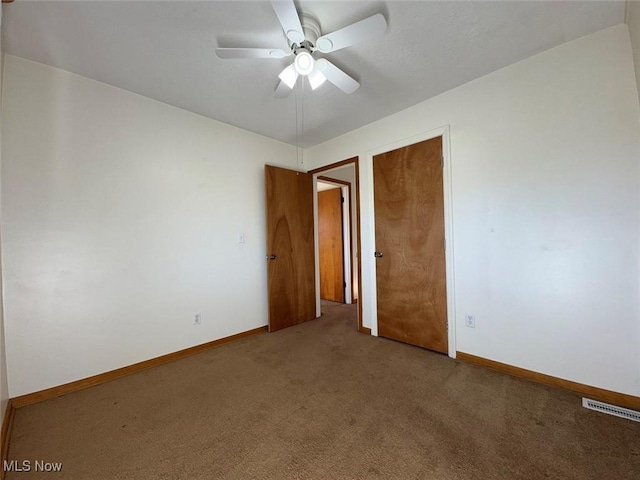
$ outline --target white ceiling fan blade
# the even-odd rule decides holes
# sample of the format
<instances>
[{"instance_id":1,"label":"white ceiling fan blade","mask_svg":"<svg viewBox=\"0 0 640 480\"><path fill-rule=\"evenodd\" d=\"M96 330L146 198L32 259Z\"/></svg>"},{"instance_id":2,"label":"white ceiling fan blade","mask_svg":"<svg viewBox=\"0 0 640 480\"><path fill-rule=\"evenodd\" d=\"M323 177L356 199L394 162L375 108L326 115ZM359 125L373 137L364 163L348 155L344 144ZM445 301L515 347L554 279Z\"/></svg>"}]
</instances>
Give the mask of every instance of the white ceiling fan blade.
<instances>
[{"instance_id":1,"label":"white ceiling fan blade","mask_svg":"<svg viewBox=\"0 0 640 480\"><path fill-rule=\"evenodd\" d=\"M335 51L349 46L358 43L374 39L384 34L387 29L387 24L383 15L379 13L372 16L333 32L322 36L318 38L315 45L320 52L327 53Z\"/></svg>"},{"instance_id":2,"label":"white ceiling fan blade","mask_svg":"<svg viewBox=\"0 0 640 480\"><path fill-rule=\"evenodd\" d=\"M270 2L287 37L292 42L298 44L302 42L305 38L299 17L294 4L293 0L273 0Z\"/></svg>"},{"instance_id":3,"label":"white ceiling fan blade","mask_svg":"<svg viewBox=\"0 0 640 480\"><path fill-rule=\"evenodd\" d=\"M281 49L257 48L217 48L216 53L218 57L226 59L239 58L269 58L276 59L283 58L292 54L292 52L287 52Z\"/></svg>"},{"instance_id":4,"label":"white ceiling fan blade","mask_svg":"<svg viewBox=\"0 0 640 480\"><path fill-rule=\"evenodd\" d=\"M326 79L345 93L350 94L354 92L359 88L360 84L355 80L340 69L324 58L316 60L316 69L324 75Z\"/></svg>"}]
</instances>

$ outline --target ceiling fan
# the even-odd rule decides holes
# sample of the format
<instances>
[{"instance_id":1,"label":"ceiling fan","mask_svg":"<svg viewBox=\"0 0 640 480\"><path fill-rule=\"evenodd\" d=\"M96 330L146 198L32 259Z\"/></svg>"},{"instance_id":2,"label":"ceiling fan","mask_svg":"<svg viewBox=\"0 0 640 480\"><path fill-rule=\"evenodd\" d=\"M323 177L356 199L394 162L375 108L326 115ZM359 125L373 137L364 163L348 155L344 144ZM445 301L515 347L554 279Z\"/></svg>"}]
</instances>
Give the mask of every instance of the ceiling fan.
<instances>
[{"instance_id":1,"label":"ceiling fan","mask_svg":"<svg viewBox=\"0 0 640 480\"><path fill-rule=\"evenodd\" d=\"M310 85L314 90L327 80L348 95L354 92L361 86L358 82L325 58L314 59L314 52L330 53L355 44L375 39L386 32L387 24L383 15L379 13L328 34L321 35L320 25L316 19L306 14L298 15L293 0L272 0L271 4L287 38L288 49L254 48L216 48L216 54L221 58L227 59L238 58L264 58L279 59L294 55L294 62L286 67L279 75L280 81L274 96L278 98L286 97L294 87L299 76L308 76Z\"/></svg>"}]
</instances>

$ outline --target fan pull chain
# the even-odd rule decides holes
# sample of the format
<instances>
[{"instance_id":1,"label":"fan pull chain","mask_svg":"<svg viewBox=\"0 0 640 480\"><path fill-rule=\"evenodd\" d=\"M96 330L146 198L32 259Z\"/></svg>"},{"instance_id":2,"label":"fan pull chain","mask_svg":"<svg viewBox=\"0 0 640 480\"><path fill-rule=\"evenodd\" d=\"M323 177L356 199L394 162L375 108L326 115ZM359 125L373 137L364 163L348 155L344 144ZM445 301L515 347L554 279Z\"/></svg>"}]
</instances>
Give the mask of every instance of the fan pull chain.
<instances>
[{"instance_id":1,"label":"fan pull chain","mask_svg":"<svg viewBox=\"0 0 640 480\"><path fill-rule=\"evenodd\" d=\"M301 167L304 166L304 93L305 83L306 83L304 78L302 78L300 89L301 91L301 145L300 149Z\"/></svg>"},{"instance_id":2,"label":"fan pull chain","mask_svg":"<svg viewBox=\"0 0 640 480\"><path fill-rule=\"evenodd\" d=\"M296 88L295 95L295 120L296 120L295 124L296 146L296 170L299 175L300 168L299 147L298 116L299 91L300 89Z\"/></svg>"},{"instance_id":3,"label":"fan pull chain","mask_svg":"<svg viewBox=\"0 0 640 480\"><path fill-rule=\"evenodd\" d=\"M295 99L296 121L296 152L297 170L298 174L302 171L302 167L304 164L304 148L303 150L304 141L304 78L295 86Z\"/></svg>"}]
</instances>

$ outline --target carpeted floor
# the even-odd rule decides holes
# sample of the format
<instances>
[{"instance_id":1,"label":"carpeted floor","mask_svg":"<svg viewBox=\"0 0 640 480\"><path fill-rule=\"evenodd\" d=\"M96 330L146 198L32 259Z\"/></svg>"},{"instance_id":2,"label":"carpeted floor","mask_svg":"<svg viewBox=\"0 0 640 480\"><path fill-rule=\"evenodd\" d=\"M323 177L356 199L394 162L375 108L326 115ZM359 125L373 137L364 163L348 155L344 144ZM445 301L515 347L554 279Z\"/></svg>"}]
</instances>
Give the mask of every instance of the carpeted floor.
<instances>
[{"instance_id":1,"label":"carpeted floor","mask_svg":"<svg viewBox=\"0 0 640 480\"><path fill-rule=\"evenodd\" d=\"M355 326L355 306L325 305L323 318L275 333L257 335L179 361L17 411L9 454L11 460L63 462L61 473L9 473L7 479L317 479L377 478L450 480L457 479L631 479L640 479L640 424L581 408L579 396L452 360L447 357L407 345L358 333Z\"/></svg>"}]
</instances>

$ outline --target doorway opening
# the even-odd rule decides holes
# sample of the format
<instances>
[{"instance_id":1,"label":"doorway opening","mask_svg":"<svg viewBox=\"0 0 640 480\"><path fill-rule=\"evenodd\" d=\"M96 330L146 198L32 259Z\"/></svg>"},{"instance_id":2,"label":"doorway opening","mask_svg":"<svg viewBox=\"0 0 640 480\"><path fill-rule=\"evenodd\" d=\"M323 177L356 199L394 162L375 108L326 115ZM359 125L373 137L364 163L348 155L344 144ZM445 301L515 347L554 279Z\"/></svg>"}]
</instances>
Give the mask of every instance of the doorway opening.
<instances>
[{"instance_id":1,"label":"doorway opening","mask_svg":"<svg viewBox=\"0 0 640 480\"><path fill-rule=\"evenodd\" d=\"M350 186L348 182L340 183L336 180L326 177L319 177L317 181L318 232L320 290L320 299L333 302L347 304L352 303L351 261L352 250L350 240L351 234L349 210L350 206L349 195Z\"/></svg>"},{"instance_id":2,"label":"doorway opening","mask_svg":"<svg viewBox=\"0 0 640 480\"><path fill-rule=\"evenodd\" d=\"M359 201L359 189L358 180L359 172L358 157L312 170L314 187L314 208L316 272L316 294L317 316L329 313L338 307L349 316L358 330L364 333L371 334L370 329L362 327L362 315L359 294L361 268L359 260L360 240Z\"/></svg>"}]
</instances>

